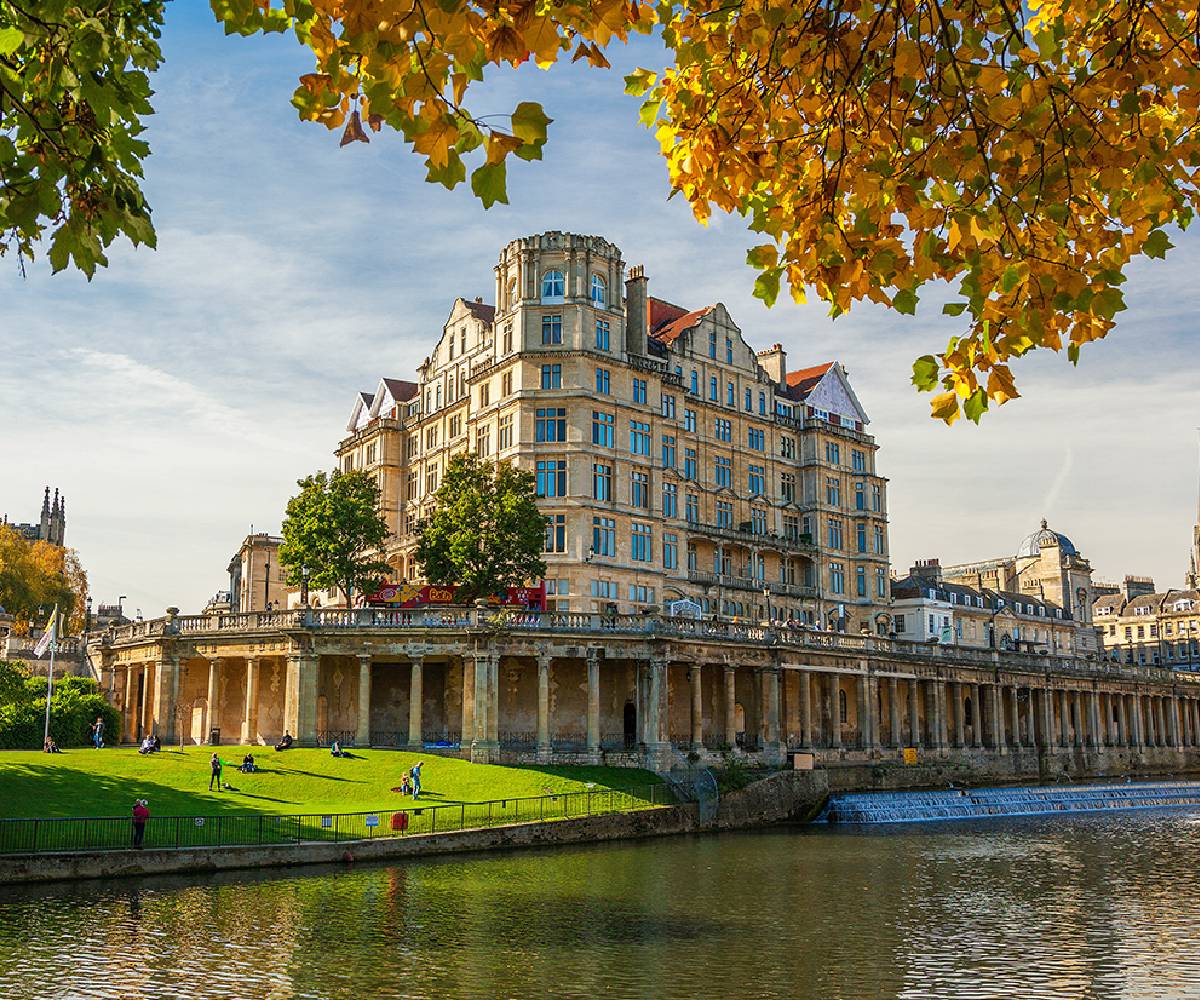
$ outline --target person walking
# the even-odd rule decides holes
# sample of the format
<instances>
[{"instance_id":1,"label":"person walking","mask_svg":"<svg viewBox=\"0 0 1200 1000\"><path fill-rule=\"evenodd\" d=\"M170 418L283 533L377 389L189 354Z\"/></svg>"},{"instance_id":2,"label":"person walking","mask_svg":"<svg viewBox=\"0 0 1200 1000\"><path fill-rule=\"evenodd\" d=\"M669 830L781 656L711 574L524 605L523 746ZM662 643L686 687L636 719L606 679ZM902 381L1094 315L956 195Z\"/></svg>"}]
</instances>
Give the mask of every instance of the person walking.
<instances>
[{"instance_id":1,"label":"person walking","mask_svg":"<svg viewBox=\"0 0 1200 1000\"><path fill-rule=\"evenodd\" d=\"M421 772L423 765L423 761L419 761L411 768L412 784L413 791L412 796L414 800L419 798L421 787Z\"/></svg>"},{"instance_id":2,"label":"person walking","mask_svg":"<svg viewBox=\"0 0 1200 1000\"><path fill-rule=\"evenodd\" d=\"M142 849L146 823L150 815L146 799L135 800L132 810L132 844L134 848Z\"/></svg>"},{"instance_id":3,"label":"person walking","mask_svg":"<svg viewBox=\"0 0 1200 1000\"><path fill-rule=\"evenodd\" d=\"M215 751L210 758L210 767L211 771L209 789L211 792L214 781L219 792L221 789L221 774L222 764L217 753Z\"/></svg>"},{"instance_id":4,"label":"person walking","mask_svg":"<svg viewBox=\"0 0 1200 1000\"><path fill-rule=\"evenodd\" d=\"M95 749L99 749L103 747L104 743L103 739L104 729L104 723L102 717L98 716L92 727L92 741Z\"/></svg>"}]
</instances>

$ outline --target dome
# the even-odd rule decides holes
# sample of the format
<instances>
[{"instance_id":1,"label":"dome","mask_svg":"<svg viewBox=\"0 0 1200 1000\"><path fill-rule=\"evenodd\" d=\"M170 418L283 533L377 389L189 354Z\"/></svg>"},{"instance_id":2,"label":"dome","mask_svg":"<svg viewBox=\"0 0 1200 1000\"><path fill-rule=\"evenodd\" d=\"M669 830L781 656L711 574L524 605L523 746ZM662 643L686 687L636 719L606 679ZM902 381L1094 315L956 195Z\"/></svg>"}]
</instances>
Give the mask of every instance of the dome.
<instances>
[{"instance_id":1,"label":"dome","mask_svg":"<svg viewBox=\"0 0 1200 1000\"><path fill-rule=\"evenodd\" d=\"M1077 550L1069 538L1048 528L1046 520L1043 519L1039 530L1029 535L1021 542L1016 554L1016 558L1037 557L1044 546L1057 545L1060 549L1063 555L1073 556L1078 554Z\"/></svg>"}]
</instances>

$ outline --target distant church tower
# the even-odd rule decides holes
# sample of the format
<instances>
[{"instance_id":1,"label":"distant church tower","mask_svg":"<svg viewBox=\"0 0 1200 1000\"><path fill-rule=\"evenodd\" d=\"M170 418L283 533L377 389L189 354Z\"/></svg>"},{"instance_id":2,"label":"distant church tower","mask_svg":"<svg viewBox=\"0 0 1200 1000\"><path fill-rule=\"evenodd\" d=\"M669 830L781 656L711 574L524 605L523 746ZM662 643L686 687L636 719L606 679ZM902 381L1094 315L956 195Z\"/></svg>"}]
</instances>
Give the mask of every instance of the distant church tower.
<instances>
[{"instance_id":1,"label":"distant church tower","mask_svg":"<svg viewBox=\"0 0 1200 1000\"><path fill-rule=\"evenodd\" d=\"M41 515L36 538L60 546L64 545L65 531L65 497L60 498L58 490L54 491L53 500L51 500L50 487L46 486L44 494Z\"/></svg>"},{"instance_id":2,"label":"distant church tower","mask_svg":"<svg viewBox=\"0 0 1200 1000\"><path fill-rule=\"evenodd\" d=\"M1197 519L1193 529L1193 534L1191 550L1189 571L1185 580L1185 588L1195 590L1200 590L1200 485L1198 485Z\"/></svg>"}]
</instances>

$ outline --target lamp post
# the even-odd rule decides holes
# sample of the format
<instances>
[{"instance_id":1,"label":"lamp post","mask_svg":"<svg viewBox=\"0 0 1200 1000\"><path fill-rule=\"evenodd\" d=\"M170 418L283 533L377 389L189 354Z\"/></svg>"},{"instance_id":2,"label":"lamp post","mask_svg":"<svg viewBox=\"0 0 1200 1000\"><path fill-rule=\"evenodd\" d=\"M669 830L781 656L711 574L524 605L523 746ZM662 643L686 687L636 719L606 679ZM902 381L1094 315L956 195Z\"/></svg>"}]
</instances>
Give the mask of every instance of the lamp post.
<instances>
[{"instance_id":1,"label":"lamp post","mask_svg":"<svg viewBox=\"0 0 1200 1000\"><path fill-rule=\"evenodd\" d=\"M85 605L85 634L90 631L92 616L93 601L91 596L89 595L86 600Z\"/></svg>"},{"instance_id":2,"label":"lamp post","mask_svg":"<svg viewBox=\"0 0 1200 1000\"><path fill-rule=\"evenodd\" d=\"M309 567L304 563L301 568L301 603L303 607L308 608L309 596L308 583L310 572Z\"/></svg>"},{"instance_id":3,"label":"lamp post","mask_svg":"<svg viewBox=\"0 0 1200 1000\"><path fill-rule=\"evenodd\" d=\"M271 562L268 556L265 562L264 583L264 610L271 610L270 605L270 578Z\"/></svg>"}]
</instances>

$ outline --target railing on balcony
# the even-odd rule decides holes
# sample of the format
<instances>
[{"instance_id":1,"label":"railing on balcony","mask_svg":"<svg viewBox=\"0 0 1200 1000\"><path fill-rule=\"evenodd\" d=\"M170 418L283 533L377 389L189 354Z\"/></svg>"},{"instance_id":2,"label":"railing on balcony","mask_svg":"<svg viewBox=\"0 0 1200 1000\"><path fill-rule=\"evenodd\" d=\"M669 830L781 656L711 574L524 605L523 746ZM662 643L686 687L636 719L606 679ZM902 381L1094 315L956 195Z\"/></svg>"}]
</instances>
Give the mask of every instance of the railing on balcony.
<instances>
[{"instance_id":1,"label":"railing on balcony","mask_svg":"<svg viewBox=\"0 0 1200 1000\"><path fill-rule=\"evenodd\" d=\"M755 532L749 529L725 527L689 522L687 526L689 533L710 536L740 543L753 548L768 549L806 553L816 553L811 536L807 533L787 534L780 534L772 532Z\"/></svg>"}]
</instances>

